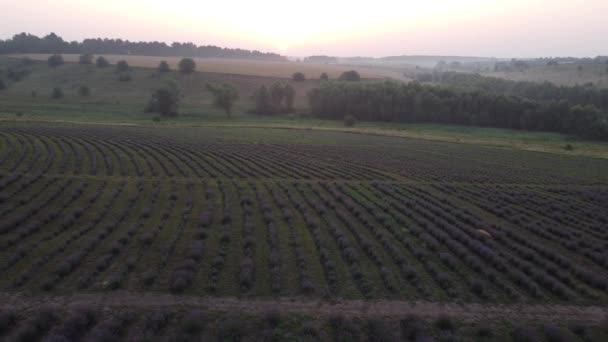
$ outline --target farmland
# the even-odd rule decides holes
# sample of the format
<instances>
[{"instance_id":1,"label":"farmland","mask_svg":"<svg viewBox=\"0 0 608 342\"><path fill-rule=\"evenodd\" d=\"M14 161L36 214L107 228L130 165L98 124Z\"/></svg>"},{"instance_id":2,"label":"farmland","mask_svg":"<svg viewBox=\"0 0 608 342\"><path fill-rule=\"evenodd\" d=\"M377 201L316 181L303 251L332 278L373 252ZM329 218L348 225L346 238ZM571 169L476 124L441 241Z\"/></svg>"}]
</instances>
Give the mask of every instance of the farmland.
<instances>
[{"instance_id":1,"label":"farmland","mask_svg":"<svg viewBox=\"0 0 608 342\"><path fill-rule=\"evenodd\" d=\"M144 293L164 295L273 300L288 298L302 300L464 303L487 305L606 305L608 301L608 231L608 161L601 159L555 155L481 146L333 132L227 127L153 127L3 122L0 127L1 261L1 292L61 296L74 293Z\"/></svg>"},{"instance_id":2,"label":"farmland","mask_svg":"<svg viewBox=\"0 0 608 342\"><path fill-rule=\"evenodd\" d=\"M345 71L352 70L351 66L339 64L306 63L300 62L289 62L218 58L194 58L200 72L228 74L289 79L296 72L302 72L312 79L317 79L324 71L331 78L336 78ZM156 69L162 60L167 61L172 69L176 69L181 57L164 57L117 55L104 55L107 60L114 64L120 60L126 60L131 66ZM380 67L356 66L362 77L371 79L388 78L403 78L402 72ZM46 61L49 56L48 54L14 54L12 58L20 58L27 57L35 60ZM78 62L79 54L64 54L65 62Z\"/></svg>"}]
</instances>

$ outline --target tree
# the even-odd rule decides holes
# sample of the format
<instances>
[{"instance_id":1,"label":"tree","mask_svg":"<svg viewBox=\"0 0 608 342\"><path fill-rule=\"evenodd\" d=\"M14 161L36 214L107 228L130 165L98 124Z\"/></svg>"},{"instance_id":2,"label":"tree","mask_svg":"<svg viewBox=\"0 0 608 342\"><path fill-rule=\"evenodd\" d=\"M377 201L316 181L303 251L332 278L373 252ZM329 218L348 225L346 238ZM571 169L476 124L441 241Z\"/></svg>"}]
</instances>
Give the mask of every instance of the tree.
<instances>
[{"instance_id":1,"label":"tree","mask_svg":"<svg viewBox=\"0 0 608 342\"><path fill-rule=\"evenodd\" d=\"M347 127L352 127L354 126L356 121L354 117L351 115L346 115L344 118L344 126Z\"/></svg>"},{"instance_id":2,"label":"tree","mask_svg":"<svg viewBox=\"0 0 608 342\"><path fill-rule=\"evenodd\" d=\"M171 70L169 65L166 60L162 60L159 64L158 68L159 72L163 73L166 72L170 72Z\"/></svg>"},{"instance_id":3,"label":"tree","mask_svg":"<svg viewBox=\"0 0 608 342\"><path fill-rule=\"evenodd\" d=\"M183 58L179 63L178 68L180 72L184 74L188 74L193 73L196 69L196 65L195 61L191 58Z\"/></svg>"},{"instance_id":4,"label":"tree","mask_svg":"<svg viewBox=\"0 0 608 342\"><path fill-rule=\"evenodd\" d=\"M96 59L96 66L100 68L104 68L109 66L109 62L108 61L105 57L101 56Z\"/></svg>"},{"instance_id":5,"label":"tree","mask_svg":"<svg viewBox=\"0 0 608 342\"><path fill-rule=\"evenodd\" d=\"M270 95L268 90L266 86L262 85L253 95L253 99L255 107L253 111L257 114L267 115L274 114L273 108Z\"/></svg>"},{"instance_id":6,"label":"tree","mask_svg":"<svg viewBox=\"0 0 608 342\"><path fill-rule=\"evenodd\" d=\"M121 60L117 62L116 67L117 71L121 72L125 72L129 71L130 68L129 65L126 60Z\"/></svg>"},{"instance_id":7,"label":"tree","mask_svg":"<svg viewBox=\"0 0 608 342\"><path fill-rule=\"evenodd\" d=\"M274 112L280 112L282 109L283 100L285 99L285 86L280 82L274 82L270 87L270 96Z\"/></svg>"},{"instance_id":8,"label":"tree","mask_svg":"<svg viewBox=\"0 0 608 342\"><path fill-rule=\"evenodd\" d=\"M232 109L234 104L239 98L238 90L233 86L225 83L220 85L215 85L207 84L207 88L212 94L214 98L214 105L219 108L224 110L229 118L231 118Z\"/></svg>"},{"instance_id":9,"label":"tree","mask_svg":"<svg viewBox=\"0 0 608 342\"><path fill-rule=\"evenodd\" d=\"M284 88L285 104L286 109L288 112L293 111L296 92L294 88L294 87L289 84L285 84Z\"/></svg>"},{"instance_id":10,"label":"tree","mask_svg":"<svg viewBox=\"0 0 608 342\"><path fill-rule=\"evenodd\" d=\"M329 80L329 77L327 73L323 72L320 77L320 80L325 81Z\"/></svg>"},{"instance_id":11,"label":"tree","mask_svg":"<svg viewBox=\"0 0 608 342\"><path fill-rule=\"evenodd\" d=\"M177 116L178 114L177 110L178 106L179 96L179 91L175 89L162 88L157 90L153 93L149 102L145 109L146 112L155 112L159 113L164 116Z\"/></svg>"},{"instance_id":12,"label":"tree","mask_svg":"<svg viewBox=\"0 0 608 342\"><path fill-rule=\"evenodd\" d=\"M343 72L339 77L339 80L344 81L360 81L360 76L358 72L354 70L350 70L350 71Z\"/></svg>"},{"instance_id":13,"label":"tree","mask_svg":"<svg viewBox=\"0 0 608 342\"><path fill-rule=\"evenodd\" d=\"M90 94L90 88L88 86L82 85L84 86L80 86L78 92L80 96L85 97L89 96Z\"/></svg>"},{"instance_id":14,"label":"tree","mask_svg":"<svg viewBox=\"0 0 608 342\"><path fill-rule=\"evenodd\" d=\"M91 54L84 54L79 56L79 64L88 65L92 64L93 60L93 55Z\"/></svg>"},{"instance_id":15,"label":"tree","mask_svg":"<svg viewBox=\"0 0 608 342\"><path fill-rule=\"evenodd\" d=\"M61 65L64 64L64 60L62 56L63 55L55 54L48 57L47 62L50 67L56 67Z\"/></svg>"},{"instance_id":16,"label":"tree","mask_svg":"<svg viewBox=\"0 0 608 342\"><path fill-rule=\"evenodd\" d=\"M295 72L292 76L292 80L300 82L301 81L305 81L306 79L305 74L301 72Z\"/></svg>"},{"instance_id":17,"label":"tree","mask_svg":"<svg viewBox=\"0 0 608 342\"><path fill-rule=\"evenodd\" d=\"M60 99L64 97L64 96L63 92L61 88L56 87L52 90L51 94L51 98L54 99Z\"/></svg>"}]
</instances>

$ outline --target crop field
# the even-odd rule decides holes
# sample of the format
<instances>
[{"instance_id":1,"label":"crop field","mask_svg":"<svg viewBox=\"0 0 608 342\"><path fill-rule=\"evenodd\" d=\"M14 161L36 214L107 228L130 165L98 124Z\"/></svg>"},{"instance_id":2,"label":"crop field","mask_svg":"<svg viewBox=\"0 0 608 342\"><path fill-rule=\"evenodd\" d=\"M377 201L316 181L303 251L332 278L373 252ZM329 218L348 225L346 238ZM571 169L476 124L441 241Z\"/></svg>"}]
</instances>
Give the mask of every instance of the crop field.
<instances>
[{"instance_id":1,"label":"crop field","mask_svg":"<svg viewBox=\"0 0 608 342\"><path fill-rule=\"evenodd\" d=\"M608 305L608 160L556 155L499 148L347 133L250 128L194 128L15 123L0 124L0 291L5 295L65 296L81 293L126 296L139 293L213 298L321 300L412 301L493 305ZM130 315L101 321L112 331L123 331L133 319ZM331 335L331 323L321 331ZM138 329L147 321L139 317ZM145 304L145 296L135 300Z\"/></svg>"},{"instance_id":2,"label":"crop field","mask_svg":"<svg viewBox=\"0 0 608 342\"><path fill-rule=\"evenodd\" d=\"M330 78L338 78L343 72L356 69L363 78L375 79L382 78L394 78L399 79L403 78L402 72L381 67L353 66L334 64L271 61L247 59L209 58L193 58L197 64L197 71L213 73L282 78L291 78L294 72L303 72L309 79L318 79L321 74L326 72ZM182 58L178 57L135 56L129 55L103 55L110 63L114 64L121 60L126 60L131 66L147 68L157 68L161 60L166 60L174 71ZM18 54L11 57L20 58L26 57L36 60L46 61L49 56L48 54ZM63 56L66 62L78 62L79 54L64 54Z\"/></svg>"}]
</instances>

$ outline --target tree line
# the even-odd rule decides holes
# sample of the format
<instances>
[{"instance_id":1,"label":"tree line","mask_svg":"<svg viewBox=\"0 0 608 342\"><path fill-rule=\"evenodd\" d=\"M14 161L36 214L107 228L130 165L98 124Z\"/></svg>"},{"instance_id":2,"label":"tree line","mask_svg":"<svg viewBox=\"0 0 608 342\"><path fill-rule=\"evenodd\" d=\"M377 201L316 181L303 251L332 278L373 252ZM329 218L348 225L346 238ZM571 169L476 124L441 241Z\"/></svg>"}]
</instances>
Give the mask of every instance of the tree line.
<instances>
[{"instance_id":1,"label":"tree line","mask_svg":"<svg viewBox=\"0 0 608 342\"><path fill-rule=\"evenodd\" d=\"M137 55L156 56L212 57L219 58L234 58L257 59L286 61L286 57L274 53L262 52L255 50L247 50L235 48L225 48L209 45L201 46L191 43L183 43L175 42L170 45L163 42L133 42L128 40L100 38L85 39L81 42L73 41L69 42L64 40L53 32L41 38L27 33L13 35L12 39L0 40L0 54L17 53L58 53L91 54Z\"/></svg>"},{"instance_id":2,"label":"tree line","mask_svg":"<svg viewBox=\"0 0 608 342\"><path fill-rule=\"evenodd\" d=\"M463 91L421 84L417 82L406 84L394 81L372 82L336 82L331 81L322 83L307 94L312 115L323 118L334 119L342 119L347 115L351 115L358 120L418 123L441 123L529 130L561 132L591 138L608 140L608 114L591 103L572 103L567 100L557 100L537 101L517 96L510 96L481 91Z\"/></svg>"},{"instance_id":3,"label":"tree line","mask_svg":"<svg viewBox=\"0 0 608 342\"><path fill-rule=\"evenodd\" d=\"M418 81L428 82L451 87L466 91L482 91L497 95L516 96L536 101L547 102L565 100L572 104L577 104L584 105L591 104L604 111L608 111L608 89L596 87L590 84L571 86L561 86L547 82L541 83L521 81L515 81L492 77L488 77L477 74L457 72L436 72L419 74L417 77Z\"/></svg>"}]
</instances>

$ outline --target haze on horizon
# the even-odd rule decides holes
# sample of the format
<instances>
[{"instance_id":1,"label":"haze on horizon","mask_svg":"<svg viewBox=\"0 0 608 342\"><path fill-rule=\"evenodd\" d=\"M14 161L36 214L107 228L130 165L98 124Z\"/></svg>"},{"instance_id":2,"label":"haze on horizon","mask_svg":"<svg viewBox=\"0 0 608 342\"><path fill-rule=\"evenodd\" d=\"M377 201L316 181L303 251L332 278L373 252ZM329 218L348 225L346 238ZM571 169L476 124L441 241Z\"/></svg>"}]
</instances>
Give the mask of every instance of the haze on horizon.
<instances>
[{"instance_id":1,"label":"haze on horizon","mask_svg":"<svg viewBox=\"0 0 608 342\"><path fill-rule=\"evenodd\" d=\"M449 1L389 0L365 1L325 1L313 0L294 2L272 0L260 2L242 1L205 2L194 0L131 0L127 1L111 0L98 1L82 0L0 0L2 27L0 39L6 39L17 33L26 32L41 36L54 32L67 40L80 40L94 37L127 39L133 41L192 42L201 45L214 45L277 52L288 56L324 55L347 56L438 55L513 57L572 56L577 57L608 55L608 0L569 1L565 0L471 0Z\"/></svg>"}]
</instances>

